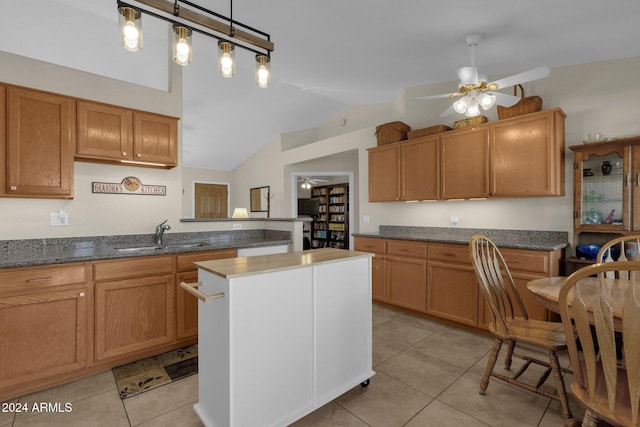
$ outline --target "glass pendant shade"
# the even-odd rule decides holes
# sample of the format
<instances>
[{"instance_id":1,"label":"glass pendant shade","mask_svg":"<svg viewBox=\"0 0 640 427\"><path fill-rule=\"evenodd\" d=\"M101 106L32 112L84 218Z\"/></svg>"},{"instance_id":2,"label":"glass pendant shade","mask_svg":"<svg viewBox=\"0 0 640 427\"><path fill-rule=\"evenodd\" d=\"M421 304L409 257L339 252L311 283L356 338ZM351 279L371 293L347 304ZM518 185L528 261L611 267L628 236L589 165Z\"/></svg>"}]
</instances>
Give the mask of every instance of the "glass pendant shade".
<instances>
[{"instance_id":1,"label":"glass pendant shade","mask_svg":"<svg viewBox=\"0 0 640 427\"><path fill-rule=\"evenodd\" d=\"M178 25L174 25L172 35L173 57L174 63L184 66L190 64L192 60L192 46L191 37L192 33L190 29L186 27Z\"/></svg>"},{"instance_id":2,"label":"glass pendant shade","mask_svg":"<svg viewBox=\"0 0 640 427\"><path fill-rule=\"evenodd\" d=\"M141 49L143 44L142 39L141 13L133 8L124 6L119 8L119 22L120 42L125 49L129 51L135 52Z\"/></svg>"},{"instance_id":3,"label":"glass pendant shade","mask_svg":"<svg viewBox=\"0 0 640 427\"><path fill-rule=\"evenodd\" d=\"M222 40L218 42L218 71L220 75L226 78L231 78L235 73L235 46L230 42Z\"/></svg>"},{"instance_id":4,"label":"glass pendant shade","mask_svg":"<svg viewBox=\"0 0 640 427\"><path fill-rule=\"evenodd\" d=\"M256 57L256 83L259 88L266 88L270 86L271 78L270 63L270 59L267 55L257 54Z\"/></svg>"},{"instance_id":5,"label":"glass pendant shade","mask_svg":"<svg viewBox=\"0 0 640 427\"><path fill-rule=\"evenodd\" d=\"M480 112L480 107L476 99L475 98L471 98L467 107L465 114L468 117L474 117L480 115L481 111Z\"/></svg>"},{"instance_id":6,"label":"glass pendant shade","mask_svg":"<svg viewBox=\"0 0 640 427\"><path fill-rule=\"evenodd\" d=\"M467 97L465 96L459 100L455 102L454 101L453 107L456 112L462 114L466 112L467 106Z\"/></svg>"},{"instance_id":7,"label":"glass pendant shade","mask_svg":"<svg viewBox=\"0 0 640 427\"><path fill-rule=\"evenodd\" d=\"M489 109L495 104L496 100L496 96L492 94L488 93L482 93L478 98L480 105L483 109L483 110L487 110Z\"/></svg>"}]
</instances>

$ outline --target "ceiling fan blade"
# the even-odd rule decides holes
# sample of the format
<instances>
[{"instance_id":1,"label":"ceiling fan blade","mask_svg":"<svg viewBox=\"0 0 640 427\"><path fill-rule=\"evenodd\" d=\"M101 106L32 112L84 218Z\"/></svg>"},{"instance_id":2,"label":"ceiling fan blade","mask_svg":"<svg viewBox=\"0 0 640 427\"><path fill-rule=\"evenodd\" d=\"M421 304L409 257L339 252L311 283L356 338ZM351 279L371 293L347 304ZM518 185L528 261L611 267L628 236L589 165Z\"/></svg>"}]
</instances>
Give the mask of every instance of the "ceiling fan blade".
<instances>
[{"instance_id":1,"label":"ceiling fan blade","mask_svg":"<svg viewBox=\"0 0 640 427\"><path fill-rule=\"evenodd\" d=\"M443 94L426 96L417 97L410 99L413 101L417 100L432 99L449 98L458 96L462 95L459 93L451 93L447 94Z\"/></svg>"},{"instance_id":2,"label":"ceiling fan blade","mask_svg":"<svg viewBox=\"0 0 640 427\"><path fill-rule=\"evenodd\" d=\"M478 83L478 74L477 67L462 67L455 70L460 80L460 86L464 86L468 84L474 84L474 85Z\"/></svg>"},{"instance_id":3,"label":"ceiling fan blade","mask_svg":"<svg viewBox=\"0 0 640 427\"><path fill-rule=\"evenodd\" d=\"M519 96L515 96L501 93L497 92L491 92L492 94L496 96L496 104L499 105L506 107L510 107L514 105L518 102L519 102L521 98Z\"/></svg>"},{"instance_id":4,"label":"ceiling fan blade","mask_svg":"<svg viewBox=\"0 0 640 427\"><path fill-rule=\"evenodd\" d=\"M456 112L455 111L453 107L454 106L452 106L447 109L448 110L443 111L440 115L440 117L446 117L451 115Z\"/></svg>"},{"instance_id":5,"label":"ceiling fan blade","mask_svg":"<svg viewBox=\"0 0 640 427\"><path fill-rule=\"evenodd\" d=\"M541 67L513 75L493 82L488 85L493 88L495 84L495 89L499 89L512 86L523 83L543 78L548 76L551 70L547 67Z\"/></svg>"}]
</instances>

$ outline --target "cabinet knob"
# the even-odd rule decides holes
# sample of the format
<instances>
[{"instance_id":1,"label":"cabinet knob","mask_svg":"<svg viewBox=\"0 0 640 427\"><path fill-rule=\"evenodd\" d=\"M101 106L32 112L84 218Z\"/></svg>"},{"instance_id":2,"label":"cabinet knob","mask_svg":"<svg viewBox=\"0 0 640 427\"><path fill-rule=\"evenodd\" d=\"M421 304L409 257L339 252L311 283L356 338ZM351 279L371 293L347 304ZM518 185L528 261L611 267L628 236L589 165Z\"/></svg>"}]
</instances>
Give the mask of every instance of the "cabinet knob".
<instances>
[{"instance_id":1,"label":"cabinet knob","mask_svg":"<svg viewBox=\"0 0 640 427\"><path fill-rule=\"evenodd\" d=\"M17 190L17 186L10 186L10 190L12 191L16 191Z\"/></svg>"},{"instance_id":2,"label":"cabinet knob","mask_svg":"<svg viewBox=\"0 0 640 427\"><path fill-rule=\"evenodd\" d=\"M141 158L142 156L139 152L136 156L137 158Z\"/></svg>"},{"instance_id":3,"label":"cabinet knob","mask_svg":"<svg viewBox=\"0 0 640 427\"><path fill-rule=\"evenodd\" d=\"M127 152L125 151L123 151L122 154L122 156L127 156Z\"/></svg>"}]
</instances>

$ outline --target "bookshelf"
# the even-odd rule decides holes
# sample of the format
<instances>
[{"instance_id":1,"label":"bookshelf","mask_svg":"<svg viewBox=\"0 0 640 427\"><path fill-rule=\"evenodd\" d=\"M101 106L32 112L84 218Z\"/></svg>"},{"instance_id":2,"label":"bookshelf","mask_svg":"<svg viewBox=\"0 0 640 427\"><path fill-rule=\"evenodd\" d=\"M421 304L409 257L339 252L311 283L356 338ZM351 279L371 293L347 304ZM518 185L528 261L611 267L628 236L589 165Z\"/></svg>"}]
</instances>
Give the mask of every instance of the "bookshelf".
<instances>
[{"instance_id":1,"label":"bookshelf","mask_svg":"<svg viewBox=\"0 0 640 427\"><path fill-rule=\"evenodd\" d=\"M311 188L311 197L319 200L319 205L318 214L314 215L312 226L311 248L330 247L344 249L349 249L348 215L348 200L349 188L348 184L335 184L315 187Z\"/></svg>"}]
</instances>

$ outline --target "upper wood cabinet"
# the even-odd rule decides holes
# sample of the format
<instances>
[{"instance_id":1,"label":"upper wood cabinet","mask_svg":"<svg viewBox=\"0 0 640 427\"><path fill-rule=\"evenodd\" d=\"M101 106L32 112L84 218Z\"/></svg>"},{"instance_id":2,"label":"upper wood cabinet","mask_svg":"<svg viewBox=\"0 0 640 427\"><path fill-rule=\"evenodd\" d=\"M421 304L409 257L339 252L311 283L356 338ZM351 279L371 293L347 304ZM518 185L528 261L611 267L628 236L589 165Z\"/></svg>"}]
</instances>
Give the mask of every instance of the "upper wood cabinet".
<instances>
[{"instance_id":1,"label":"upper wood cabinet","mask_svg":"<svg viewBox=\"0 0 640 427\"><path fill-rule=\"evenodd\" d=\"M110 105L84 101L78 101L77 108L78 135L77 140L76 157L82 156L104 158L132 159L133 141L133 111Z\"/></svg>"},{"instance_id":2,"label":"upper wood cabinet","mask_svg":"<svg viewBox=\"0 0 640 427\"><path fill-rule=\"evenodd\" d=\"M557 108L506 120L494 122L492 128L493 136L491 148L491 195L498 197L523 197L564 195L564 120L566 116L563 111Z\"/></svg>"},{"instance_id":3,"label":"upper wood cabinet","mask_svg":"<svg viewBox=\"0 0 640 427\"><path fill-rule=\"evenodd\" d=\"M400 200L400 178L401 174L400 155L400 145L395 144L369 149L369 201L373 202L390 201L396 201Z\"/></svg>"},{"instance_id":4,"label":"upper wood cabinet","mask_svg":"<svg viewBox=\"0 0 640 427\"><path fill-rule=\"evenodd\" d=\"M489 168L489 137L490 131L488 127L479 126L454 132L446 132L441 135L442 153L441 157L442 171L442 199L450 199L481 198L488 196Z\"/></svg>"},{"instance_id":5,"label":"upper wood cabinet","mask_svg":"<svg viewBox=\"0 0 640 427\"><path fill-rule=\"evenodd\" d=\"M140 166L172 168L177 165L177 119L157 114L137 111L111 105L87 101L78 101L78 139L76 151L76 159L81 160L108 163L128 163Z\"/></svg>"},{"instance_id":6,"label":"upper wood cabinet","mask_svg":"<svg viewBox=\"0 0 640 427\"><path fill-rule=\"evenodd\" d=\"M0 157L0 165L3 184L0 189L1 195L7 197L60 198L73 198L73 149L75 145L76 113L74 99L60 95L21 87L6 86L6 97L2 96L3 111L6 104L6 132L0 140L4 148Z\"/></svg>"},{"instance_id":7,"label":"upper wood cabinet","mask_svg":"<svg viewBox=\"0 0 640 427\"><path fill-rule=\"evenodd\" d=\"M375 201L436 200L439 195L439 141L438 136L434 135L394 144L369 149L369 201Z\"/></svg>"},{"instance_id":8,"label":"upper wood cabinet","mask_svg":"<svg viewBox=\"0 0 640 427\"><path fill-rule=\"evenodd\" d=\"M369 149L369 202L390 201L481 198L494 197L564 196L564 114L560 108L553 109L430 136L386 145Z\"/></svg>"}]
</instances>

